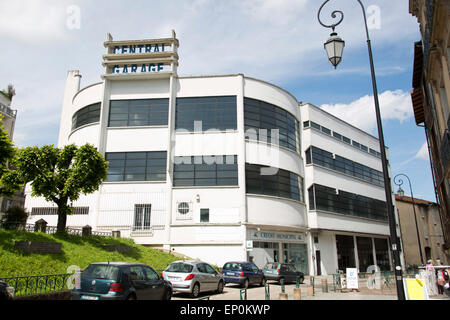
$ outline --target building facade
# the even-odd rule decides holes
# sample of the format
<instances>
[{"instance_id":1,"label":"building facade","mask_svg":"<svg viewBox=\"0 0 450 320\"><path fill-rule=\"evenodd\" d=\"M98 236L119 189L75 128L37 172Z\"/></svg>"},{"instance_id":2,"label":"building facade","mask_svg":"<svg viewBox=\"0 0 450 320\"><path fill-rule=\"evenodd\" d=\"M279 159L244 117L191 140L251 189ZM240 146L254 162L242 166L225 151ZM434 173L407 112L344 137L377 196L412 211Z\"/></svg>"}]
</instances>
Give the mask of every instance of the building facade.
<instances>
[{"instance_id":1,"label":"building facade","mask_svg":"<svg viewBox=\"0 0 450 320\"><path fill-rule=\"evenodd\" d=\"M0 94L0 114L2 117L0 121L0 126L3 126L3 128L9 135L12 141L14 132L17 110L11 109L11 100L3 94ZM24 198L24 191L19 191L14 197L10 198L4 197L0 197L0 219L8 209L15 206L23 207L25 199Z\"/></svg>"},{"instance_id":2,"label":"building facade","mask_svg":"<svg viewBox=\"0 0 450 320\"><path fill-rule=\"evenodd\" d=\"M371 182L363 182L364 178L341 174L337 168L325 174L337 177L331 186L324 179L319 167L306 165L305 157L312 146L329 150L311 128L305 128L305 119L328 125L332 122L342 133L371 148L366 150L352 150L355 159L377 170L381 168L376 139L311 105L301 105L293 95L278 86L239 74L214 76L182 77L177 76L178 56L178 41L174 32L170 38L132 41L114 41L110 35L105 43L106 53L102 58L105 71L101 82L80 89L80 74L77 70L68 72L62 112L58 145L91 143L101 152L109 163L108 177L97 192L82 197L74 203L75 213L68 216L67 225L78 227L88 225L99 231L120 231L123 237L132 237L136 243L162 248L219 265L231 260L251 260L261 267L270 261L291 262L307 274L315 274L316 248L312 248L313 238L310 227L319 238L323 274L335 273L339 266L355 266L338 262L335 233L363 238L358 248L371 251L374 261L385 261L383 245L372 246L380 239L387 245L389 230L386 220L387 212L382 209L383 198L377 175L370 176ZM361 202L359 208L348 212L327 214L334 209L320 207L319 190L321 186L336 188ZM28 197L26 205L31 213L31 223L43 218L51 225L57 225L56 206L40 198ZM347 148L356 148L336 139L329 141L336 153L349 156ZM317 210L308 207L310 187L315 190ZM332 220L344 222L331 228ZM349 206L357 205L357 201L349 200Z\"/></svg>"},{"instance_id":3,"label":"building facade","mask_svg":"<svg viewBox=\"0 0 450 320\"><path fill-rule=\"evenodd\" d=\"M437 202L439 206L444 230L444 249L448 259L450 256L449 248L450 244L450 134L449 130L450 120L450 20L450 2L445 0L409 0L409 12L416 17L420 25L422 40L415 43L414 52L414 62L412 99L416 124L420 126L424 126L428 144Z\"/></svg>"},{"instance_id":4,"label":"building facade","mask_svg":"<svg viewBox=\"0 0 450 320\"><path fill-rule=\"evenodd\" d=\"M413 198L396 194L395 196L400 224L405 262L406 266L418 266L426 264L428 260L433 260L434 265L441 263L448 266L448 261L443 248L443 239L442 223L440 216L439 208L436 203L420 199Z\"/></svg>"}]
</instances>

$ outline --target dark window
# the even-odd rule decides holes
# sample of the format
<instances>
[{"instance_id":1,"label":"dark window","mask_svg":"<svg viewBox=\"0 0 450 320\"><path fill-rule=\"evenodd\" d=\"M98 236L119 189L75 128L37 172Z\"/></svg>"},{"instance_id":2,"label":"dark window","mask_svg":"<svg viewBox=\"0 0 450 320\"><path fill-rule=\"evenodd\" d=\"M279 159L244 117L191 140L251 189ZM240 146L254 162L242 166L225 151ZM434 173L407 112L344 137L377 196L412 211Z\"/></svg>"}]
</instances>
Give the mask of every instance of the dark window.
<instances>
[{"instance_id":1,"label":"dark window","mask_svg":"<svg viewBox=\"0 0 450 320\"><path fill-rule=\"evenodd\" d=\"M337 194L336 189L320 185L314 184L314 188L309 189L315 194L309 197L313 196L315 201L315 209L319 210L332 212L359 217L374 219L374 220L387 221L387 211L386 202L379 200L339 190Z\"/></svg>"},{"instance_id":2,"label":"dark window","mask_svg":"<svg viewBox=\"0 0 450 320\"><path fill-rule=\"evenodd\" d=\"M333 136L338 139L341 140L342 140L342 135L338 134L340 133L334 132L333 131Z\"/></svg>"},{"instance_id":3,"label":"dark window","mask_svg":"<svg viewBox=\"0 0 450 320\"><path fill-rule=\"evenodd\" d=\"M167 151L153 151L151 152L132 152L106 153L105 157L108 162L108 175L107 182L116 181L166 181L166 171Z\"/></svg>"},{"instance_id":4,"label":"dark window","mask_svg":"<svg viewBox=\"0 0 450 320\"><path fill-rule=\"evenodd\" d=\"M328 135L331 135L331 130L327 128L322 126L321 129L322 132Z\"/></svg>"},{"instance_id":5,"label":"dark window","mask_svg":"<svg viewBox=\"0 0 450 320\"><path fill-rule=\"evenodd\" d=\"M192 132L200 129L193 126L197 125L193 122L201 122L201 132L211 129L222 130L233 129L237 129L237 107L236 96L219 96L217 97L204 97L182 98L176 98L176 105L175 129L183 129Z\"/></svg>"},{"instance_id":6,"label":"dark window","mask_svg":"<svg viewBox=\"0 0 450 320\"><path fill-rule=\"evenodd\" d=\"M347 142L345 143L351 144L351 139L348 138L344 136L342 136L342 141Z\"/></svg>"},{"instance_id":7,"label":"dark window","mask_svg":"<svg viewBox=\"0 0 450 320\"><path fill-rule=\"evenodd\" d=\"M303 124L304 128L308 128L310 125L309 121L307 121L303 122Z\"/></svg>"},{"instance_id":8,"label":"dark window","mask_svg":"<svg viewBox=\"0 0 450 320\"><path fill-rule=\"evenodd\" d=\"M355 260L355 255L354 240L353 236L340 235L336 235L336 244L338 259L338 266L339 270L346 271L346 268L352 268L356 267ZM360 272L365 272L365 270L363 271Z\"/></svg>"},{"instance_id":9,"label":"dark window","mask_svg":"<svg viewBox=\"0 0 450 320\"><path fill-rule=\"evenodd\" d=\"M280 169L274 174L263 174L268 173L260 170L267 167L259 165L246 163L246 185L247 193L270 195L293 199L299 201L304 202L303 178L293 173L286 170Z\"/></svg>"},{"instance_id":10,"label":"dark window","mask_svg":"<svg viewBox=\"0 0 450 320\"><path fill-rule=\"evenodd\" d=\"M58 208L56 207L32 207L31 215L57 215L58 213ZM89 207L75 207L73 208L72 209L72 214L75 215L88 215L89 213Z\"/></svg>"},{"instance_id":11,"label":"dark window","mask_svg":"<svg viewBox=\"0 0 450 320\"><path fill-rule=\"evenodd\" d=\"M101 103L96 103L91 105L90 105L83 108L79 110L73 115L72 120L72 130L73 130L87 124L97 122L100 120L100 115Z\"/></svg>"},{"instance_id":12,"label":"dark window","mask_svg":"<svg viewBox=\"0 0 450 320\"><path fill-rule=\"evenodd\" d=\"M311 163L325 167L330 169L335 170L348 175L376 184L380 186L384 186L384 180L383 173L379 171L342 157L337 155L333 159L333 154L316 147L312 146L305 152L306 158L306 162L307 164Z\"/></svg>"},{"instance_id":13,"label":"dark window","mask_svg":"<svg viewBox=\"0 0 450 320\"><path fill-rule=\"evenodd\" d=\"M209 222L209 209L200 209L200 222Z\"/></svg>"},{"instance_id":14,"label":"dark window","mask_svg":"<svg viewBox=\"0 0 450 320\"><path fill-rule=\"evenodd\" d=\"M109 127L136 126L168 125L168 120L169 98L163 98L161 99L150 99L128 100L114 100L110 101Z\"/></svg>"},{"instance_id":15,"label":"dark window","mask_svg":"<svg viewBox=\"0 0 450 320\"><path fill-rule=\"evenodd\" d=\"M321 130L321 126L318 124L312 121L310 121L311 127L317 129L317 130Z\"/></svg>"},{"instance_id":16,"label":"dark window","mask_svg":"<svg viewBox=\"0 0 450 320\"><path fill-rule=\"evenodd\" d=\"M175 157L174 168L174 186L231 186L238 185L238 179L237 156L233 155L221 155L217 156L199 156Z\"/></svg>"},{"instance_id":17,"label":"dark window","mask_svg":"<svg viewBox=\"0 0 450 320\"><path fill-rule=\"evenodd\" d=\"M353 140L352 143L352 145L358 148L362 147L361 146L359 143Z\"/></svg>"},{"instance_id":18,"label":"dark window","mask_svg":"<svg viewBox=\"0 0 450 320\"><path fill-rule=\"evenodd\" d=\"M244 98L244 121L246 138L252 139L283 146L295 151L298 150L297 146L299 143L299 136L298 132L299 124L295 117L283 109L271 104L261 101L249 98ZM276 131L273 130L278 130L278 142L276 138Z\"/></svg>"}]
</instances>

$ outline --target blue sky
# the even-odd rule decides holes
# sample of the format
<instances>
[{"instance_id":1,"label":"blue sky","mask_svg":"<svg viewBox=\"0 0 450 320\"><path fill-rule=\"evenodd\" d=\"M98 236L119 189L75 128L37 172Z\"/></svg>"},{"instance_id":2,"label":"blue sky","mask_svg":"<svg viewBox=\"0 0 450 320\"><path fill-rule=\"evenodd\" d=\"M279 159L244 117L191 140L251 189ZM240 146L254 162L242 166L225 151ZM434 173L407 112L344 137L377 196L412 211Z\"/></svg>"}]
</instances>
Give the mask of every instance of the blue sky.
<instances>
[{"instance_id":1,"label":"blue sky","mask_svg":"<svg viewBox=\"0 0 450 320\"><path fill-rule=\"evenodd\" d=\"M368 55L361 9L357 1L332 0L323 8L322 21L331 22L330 11L343 10L345 20L335 29L346 42L342 63L335 70L327 60L323 45L331 31L321 26L317 20L317 11L323 1L315 0L135 0L131 1L111 0L22 0L8 1L0 0L0 38L2 42L0 53L0 87L5 88L10 82L15 85L17 94L13 101L13 108L18 109L14 141L19 146L57 144L61 107L67 70L80 69L83 87L99 81L103 70L101 63L107 32L111 33L116 40L168 37L174 28L180 41L180 64L178 72L180 76L195 75L241 73L273 83L289 91L300 101L312 103L377 136ZM410 98L414 42L420 40L419 26L408 10L408 0L363 0L368 16L383 120L385 143L389 146L392 174L404 173L410 177L415 197L435 201L430 165L426 148L424 129L415 125ZM405 193L409 196L409 188L404 186Z\"/></svg>"}]
</instances>

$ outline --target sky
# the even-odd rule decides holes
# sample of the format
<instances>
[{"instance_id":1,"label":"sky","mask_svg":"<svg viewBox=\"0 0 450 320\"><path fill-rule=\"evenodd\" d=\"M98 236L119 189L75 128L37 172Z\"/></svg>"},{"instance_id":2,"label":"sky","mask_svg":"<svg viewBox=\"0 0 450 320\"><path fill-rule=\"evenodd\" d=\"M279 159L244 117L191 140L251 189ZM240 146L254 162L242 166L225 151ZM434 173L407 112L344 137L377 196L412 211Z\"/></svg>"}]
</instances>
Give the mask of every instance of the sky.
<instances>
[{"instance_id":1,"label":"sky","mask_svg":"<svg viewBox=\"0 0 450 320\"><path fill-rule=\"evenodd\" d=\"M331 0L323 8L320 19L326 24L333 22L331 11L338 10L344 12L344 20L335 29L345 42L343 59L336 70L328 61L323 45L332 30L320 25L316 16L323 0L134 0L130 1L114 0L0 0L0 89L12 83L17 91L11 108L18 110L13 141L19 147L36 145L57 144L65 81L68 70L80 70L82 77L81 87L100 81L104 70L101 64L106 49L102 46L108 32L117 40L146 39L170 36L173 28L180 42L178 76L242 73L247 76L270 82L288 91L300 101L311 103L377 137L377 130L365 29L362 10L357 1ZM410 178L414 197L436 202L424 129L415 125L411 99L414 42L421 40L418 22L408 11L408 0L362 0L366 12L373 53L385 142L389 152L392 175L405 174ZM406 179L402 188L407 196L411 195Z\"/></svg>"}]
</instances>

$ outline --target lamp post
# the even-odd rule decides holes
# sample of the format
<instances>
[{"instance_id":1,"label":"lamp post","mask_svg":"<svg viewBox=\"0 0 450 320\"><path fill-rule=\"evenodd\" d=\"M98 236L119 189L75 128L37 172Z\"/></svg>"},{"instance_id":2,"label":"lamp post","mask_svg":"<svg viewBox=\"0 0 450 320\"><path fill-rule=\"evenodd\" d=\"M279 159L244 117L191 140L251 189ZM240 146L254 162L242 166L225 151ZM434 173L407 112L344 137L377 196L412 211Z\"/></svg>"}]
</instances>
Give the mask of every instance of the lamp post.
<instances>
[{"instance_id":1,"label":"lamp post","mask_svg":"<svg viewBox=\"0 0 450 320\"><path fill-rule=\"evenodd\" d=\"M392 198L391 183L388 170L382 124L378 98L378 94L370 39L368 30L366 13L363 5L360 0L356 0L360 5L362 9L364 19L371 73L376 116L380 149L382 164L388 218L393 256L395 267L394 269L398 300L405 300L405 295L403 285L403 279L402 272L399 249L399 242L396 229L396 223ZM342 11L335 10L330 14L333 19L339 18L337 22L329 25L323 23L320 19L320 15L322 8L331 0L326 0L321 6L318 11L317 17L320 24L325 27L334 30L325 44L325 49L332 64L336 68L342 58L342 54L345 43L342 39L338 37L335 31L335 27L343 21L344 15Z\"/></svg>"},{"instance_id":2,"label":"lamp post","mask_svg":"<svg viewBox=\"0 0 450 320\"><path fill-rule=\"evenodd\" d=\"M401 176L406 177L408 181L410 190L413 208L415 223L418 242L420 257L421 264L424 265L424 261L422 252L422 248L421 244L419 231L415 206L412 188L410 180L408 176L404 174L400 173L401 174L397 174L394 178L394 183L399 186L399 188L397 192L401 198L404 196L404 191L400 188L403 184L403 180L397 177Z\"/></svg>"}]
</instances>

